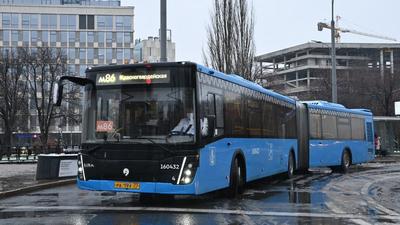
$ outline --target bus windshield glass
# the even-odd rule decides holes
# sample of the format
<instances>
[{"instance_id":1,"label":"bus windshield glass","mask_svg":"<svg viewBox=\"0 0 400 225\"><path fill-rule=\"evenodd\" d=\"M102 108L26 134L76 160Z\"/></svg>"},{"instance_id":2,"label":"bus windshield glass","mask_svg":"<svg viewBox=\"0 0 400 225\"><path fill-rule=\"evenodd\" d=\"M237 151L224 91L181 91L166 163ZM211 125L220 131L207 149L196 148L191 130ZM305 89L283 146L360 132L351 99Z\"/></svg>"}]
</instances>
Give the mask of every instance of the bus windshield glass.
<instances>
[{"instance_id":1,"label":"bus windshield glass","mask_svg":"<svg viewBox=\"0 0 400 225\"><path fill-rule=\"evenodd\" d=\"M195 139L194 88L183 85L171 85L172 82L165 84L146 84L108 85L98 85L94 94L86 93L88 103L86 107L87 115L86 141L91 142L112 142L131 143L152 144L150 143L165 144L194 143Z\"/></svg>"}]
</instances>

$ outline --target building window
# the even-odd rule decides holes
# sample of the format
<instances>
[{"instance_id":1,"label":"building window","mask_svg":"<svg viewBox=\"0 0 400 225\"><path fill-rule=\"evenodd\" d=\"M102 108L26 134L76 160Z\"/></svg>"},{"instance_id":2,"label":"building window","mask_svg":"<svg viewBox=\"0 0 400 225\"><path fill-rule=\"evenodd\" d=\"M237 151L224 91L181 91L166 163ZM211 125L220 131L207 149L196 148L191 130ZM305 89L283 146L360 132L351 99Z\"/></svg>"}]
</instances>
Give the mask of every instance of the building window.
<instances>
[{"instance_id":1,"label":"building window","mask_svg":"<svg viewBox=\"0 0 400 225\"><path fill-rule=\"evenodd\" d=\"M8 43L10 40L10 31L8 30L3 30L3 36L2 34L3 40L3 42Z\"/></svg>"},{"instance_id":2,"label":"building window","mask_svg":"<svg viewBox=\"0 0 400 225\"><path fill-rule=\"evenodd\" d=\"M38 40L38 31L31 31L31 43L32 45L36 45L36 44Z\"/></svg>"},{"instance_id":3,"label":"building window","mask_svg":"<svg viewBox=\"0 0 400 225\"><path fill-rule=\"evenodd\" d=\"M10 28L11 22L11 14L6 14L5 12L2 16L2 24L3 28Z\"/></svg>"},{"instance_id":4,"label":"building window","mask_svg":"<svg viewBox=\"0 0 400 225\"><path fill-rule=\"evenodd\" d=\"M86 44L86 32L82 32L81 30L80 35L80 44L81 46L85 46Z\"/></svg>"},{"instance_id":5,"label":"building window","mask_svg":"<svg viewBox=\"0 0 400 225\"><path fill-rule=\"evenodd\" d=\"M105 35L105 33L103 32L98 32L98 41L99 47L104 47Z\"/></svg>"},{"instance_id":6,"label":"building window","mask_svg":"<svg viewBox=\"0 0 400 225\"><path fill-rule=\"evenodd\" d=\"M112 36L112 32L107 32L106 35L106 41L107 47L112 47L112 40L113 40Z\"/></svg>"},{"instance_id":7,"label":"building window","mask_svg":"<svg viewBox=\"0 0 400 225\"><path fill-rule=\"evenodd\" d=\"M68 18L68 27L69 29L76 30L76 16L74 15L69 15Z\"/></svg>"},{"instance_id":8,"label":"building window","mask_svg":"<svg viewBox=\"0 0 400 225\"><path fill-rule=\"evenodd\" d=\"M12 30L11 33L11 40L15 45L19 40L19 32L15 30Z\"/></svg>"},{"instance_id":9,"label":"building window","mask_svg":"<svg viewBox=\"0 0 400 225\"><path fill-rule=\"evenodd\" d=\"M112 16L97 16L97 29L100 30L112 30L113 28L113 23Z\"/></svg>"},{"instance_id":10,"label":"building window","mask_svg":"<svg viewBox=\"0 0 400 225\"><path fill-rule=\"evenodd\" d=\"M85 58L86 60L86 49L84 48L80 48L79 55L80 53L79 59L80 57L81 63L84 62Z\"/></svg>"},{"instance_id":11,"label":"building window","mask_svg":"<svg viewBox=\"0 0 400 225\"><path fill-rule=\"evenodd\" d=\"M93 62L94 56L94 49L92 48L88 48L87 51L87 59L91 62Z\"/></svg>"},{"instance_id":12,"label":"building window","mask_svg":"<svg viewBox=\"0 0 400 225\"><path fill-rule=\"evenodd\" d=\"M29 46L29 42L30 38L29 35L29 31L23 31L23 45L25 46Z\"/></svg>"},{"instance_id":13,"label":"building window","mask_svg":"<svg viewBox=\"0 0 400 225\"><path fill-rule=\"evenodd\" d=\"M73 64L74 64L75 56L75 48L69 48L69 51L68 58L70 62L68 63Z\"/></svg>"},{"instance_id":14,"label":"building window","mask_svg":"<svg viewBox=\"0 0 400 225\"><path fill-rule=\"evenodd\" d=\"M122 47L123 43L123 34L122 32L118 32L117 31L116 36L117 47Z\"/></svg>"},{"instance_id":15,"label":"building window","mask_svg":"<svg viewBox=\"0 0 400 225\"><path fill-rule=\"evenodd\" d=\"M125 45L127 45L131 43L132 41L132 33L130 32L125 32L124 35L124 41Z\"/></svg>"},{"instance_id":16,"label":"building window","mask_svg":"<svg viewBox=\"0 0 400 225\"><path fill-rule=\"evenodd\" d=\"M68 34L69 42L74 45L75 45L75 43L76 37L75 32L68 32Z\"/></svg>"},{"instance_id":17,"label":"building window","mask_svg":"<svg viewBox=\"0 0 400 225\"><path fill-rule=\"evenodd\" d=\"M87 42L88 46L93 46L94 38L94 33L92 32L87 32Z\"/></svg>"},{"instance_id":18,"label":"building window","mask_svg":"<svg viewBox=\"0 0 400 225\"><path fill-rule=\"evenodd\" d=\"M103 48L99 48L98 51L98 56L99 64L104 64L105 53L105 49Z\"/></svg>"},{"instance_id":19,"label":"building window","mask_svg":"<svg viewBox=\"0 0 400 225\"><path fill-rule=\"evenodd\" d=\"M17 14L12 14L11 17L11 28L19 28L19 15Z\"/></svg>"},{"instance_id":20,"label":"building window","mask_svg":"<svg viewBox=\"0 0 400 225\"><path fill-rule=\"evenodd\" d=\"M118 48L116 52L117 63L120 63L118 64L122 63L123 59L123 50L122 48Z\"/></svg>"},{"instance_id":21,"label":"building window","mask_svg":"<svg viewBox=\"0 0 400 225\"><path fill-rule=\"evenodd\" d=\"M55 31L51 31L50 34L50 44L52 47L56 46L57 38L57 32Z\"/></svg>"},{"instance_id":22,"label":"building window","mask_svg":"<svg viewBox=\"0 0 400 225\"><path fill-rule=\"evenodd\" d=\"M63 29L68 29L68 16L66 15L60 15L60 28Z\"/></svg>"},{"instance_id":23,"label":"building window","mask_svg":"<svg viewBox=\"0 0 400 225\"><path fill-rule=\"evenodd\" d=\"M48 38L49 32L47 31L42 31L42 42L47 43L49 40L49 36Z\"/></svg>"},{"instance_id":24,"label":"building window","mask_svg":"<svg viewBox=\"0 0 400 225\"><path fill-rule=\"evenodd\" d=\"M116 30L123 30L124 28L124 17L122 16L117 16L115 17L116 19Z\"/></svg>"},{"instance_id":25,"label":"building window","mask_svg":"<svg viewBox=\"0 0 400 225\"><path fill-rule=\"evenodd\" d=\"M38 17L40 15L35 14L31 14L30 19L30 28L33 29L38 29L38 25L39 23L38 20L39 22Z\"/></svg>"},{"instance_id":26,"label":"building window","mask_svg":"<svg viewBox=\"0 0 400 225\"><path fill-rule=\"evenodd\" d=\"M79 15L79 29L92 29L93 31L94 27L94 15Z\"/></svg>"},{"instance_id":27,"label":"building window","mask_svg":"<svg viewBox=\"0 0 400 225\"><path fill-rule=\"evenodd\" d=\"M27 29L29 29L30 17L30 15L28 14L23 14L22 17L22 28Z\"/></svg>"},{"instance_id":28,"label":"building window","mask_svg":"<svg viewBox=\"0 0 400 225\"><path fill-rule=\"evenodd\" d=\"M106 63L108 64L112 62L112 49L111 48L107 48L106 51Z\"/></svg>"},{"instance_id":29,"label":"building window","mask_svg":"<svg viewBox=\"0 0 400 225\"><path fill-rule=\"evenodd\" d=\"M67 46L66 45L68 41L68 32L66 31L62 31L61 34L61 42L63 46Z\"/></svg>"},{"instance_id":30,"label":"building window","mask_svg":"<svg viewBox=\"0 0 400 225\"><path fill-rule=\"evenodd\" d=\"M124 49L124 57L125 61L123 62L128 63L129 63L129 62L131 58L131 49Z\"/></svg>"},{"instance_id":31,"label":"building window","mask_svg":"<svg viewBox=\"0 0 400 225\"><path fill-rule=\"evenodd\" d=\"M42 29L57 29L57 15L41 15L41 23Z\"/></svg>"},{"instance_id":32,"label":"building window","mask_svg":"<svg viewBox=\"0 0 400 225\"><path fill-rule=\"evenodd\" d=\"M132 16L124 16L124 30L127 31L131 31L132 29Z\"/></svg>"}]
</instances>

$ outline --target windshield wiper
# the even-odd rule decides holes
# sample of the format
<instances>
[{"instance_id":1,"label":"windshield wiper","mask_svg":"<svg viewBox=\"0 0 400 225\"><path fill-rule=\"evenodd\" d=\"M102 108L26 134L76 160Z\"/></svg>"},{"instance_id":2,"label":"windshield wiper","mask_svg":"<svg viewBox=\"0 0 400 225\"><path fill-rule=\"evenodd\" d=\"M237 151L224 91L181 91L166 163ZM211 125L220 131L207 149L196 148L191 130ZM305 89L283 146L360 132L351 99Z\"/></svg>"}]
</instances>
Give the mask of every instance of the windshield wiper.
<instances>
[{"instance_id":1,"label":"windshield wiper","mask_svg":"<svg viewBox=\"0 0 400 225\"><path fill-rule=\"evenodd\" d=\"M153 140L149 138L143 137L134 137L134 139L142 139L146 140L159 147L165 151L171 154L172 155L176 155L175 152L174 152L170 150L164 146L158 143L157 143Z\"/></svg>"}]
</instances>

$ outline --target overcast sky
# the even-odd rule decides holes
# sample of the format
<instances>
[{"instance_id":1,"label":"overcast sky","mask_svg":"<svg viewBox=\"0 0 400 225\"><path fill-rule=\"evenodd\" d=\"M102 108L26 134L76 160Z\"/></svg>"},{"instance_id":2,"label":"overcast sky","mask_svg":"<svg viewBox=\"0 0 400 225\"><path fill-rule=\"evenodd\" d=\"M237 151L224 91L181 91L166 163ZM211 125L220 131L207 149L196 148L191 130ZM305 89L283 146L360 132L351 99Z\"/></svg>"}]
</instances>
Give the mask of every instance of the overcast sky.
<instances>
[{"instance_id":1,"label":"overcast sky","mask_svg":"<svg viewBox=\"0 0 400 225\"><path fill-rule=\"evenodd\" d=\"M248 0L254 4L255 18L255 33L256 55L258 55L314 40L330 42L330 33L327 29L321 32L317 30L317 22L321 21L329 23L331 15L331 0ZM176 61L191 61L203 64L202 50L206 45L206 27L208 26L213 0L167 0L167 27L172 30L172 39L176 44ZM339 15L343 18L338 22L341 27L400 39L400 12L400 0L335 0L335 15ZM149 36L157 36L160 22L159 9L160 0L122 0L122 5L135 6L134 33L135 38L145 39ZM388 42L388 41L346 33L342 37L342 42Z\"/></svg>"}]
</instances>

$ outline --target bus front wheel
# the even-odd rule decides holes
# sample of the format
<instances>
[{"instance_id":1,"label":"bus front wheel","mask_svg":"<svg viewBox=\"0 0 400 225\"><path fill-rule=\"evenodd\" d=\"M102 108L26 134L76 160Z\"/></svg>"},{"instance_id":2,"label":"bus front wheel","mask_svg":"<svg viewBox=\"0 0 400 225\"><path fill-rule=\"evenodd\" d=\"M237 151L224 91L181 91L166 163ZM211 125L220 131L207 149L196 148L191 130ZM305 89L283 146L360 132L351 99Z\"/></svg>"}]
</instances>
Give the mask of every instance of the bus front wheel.
<instances>
[{"instance_id":1,"label":"bus front wheel","mask_svg":"<svg viewBox=\"0 0 400 225\"><path fill-rule=\"evenodd\" d=\"M234 198L237 197L244 192L244 182L245 184L244 177L244 168L242 164L240 163L238 158L235 158L235 159L232 165L230 175L230 185L227 191L228 197Z\"/></svg>"}]
</instances>

